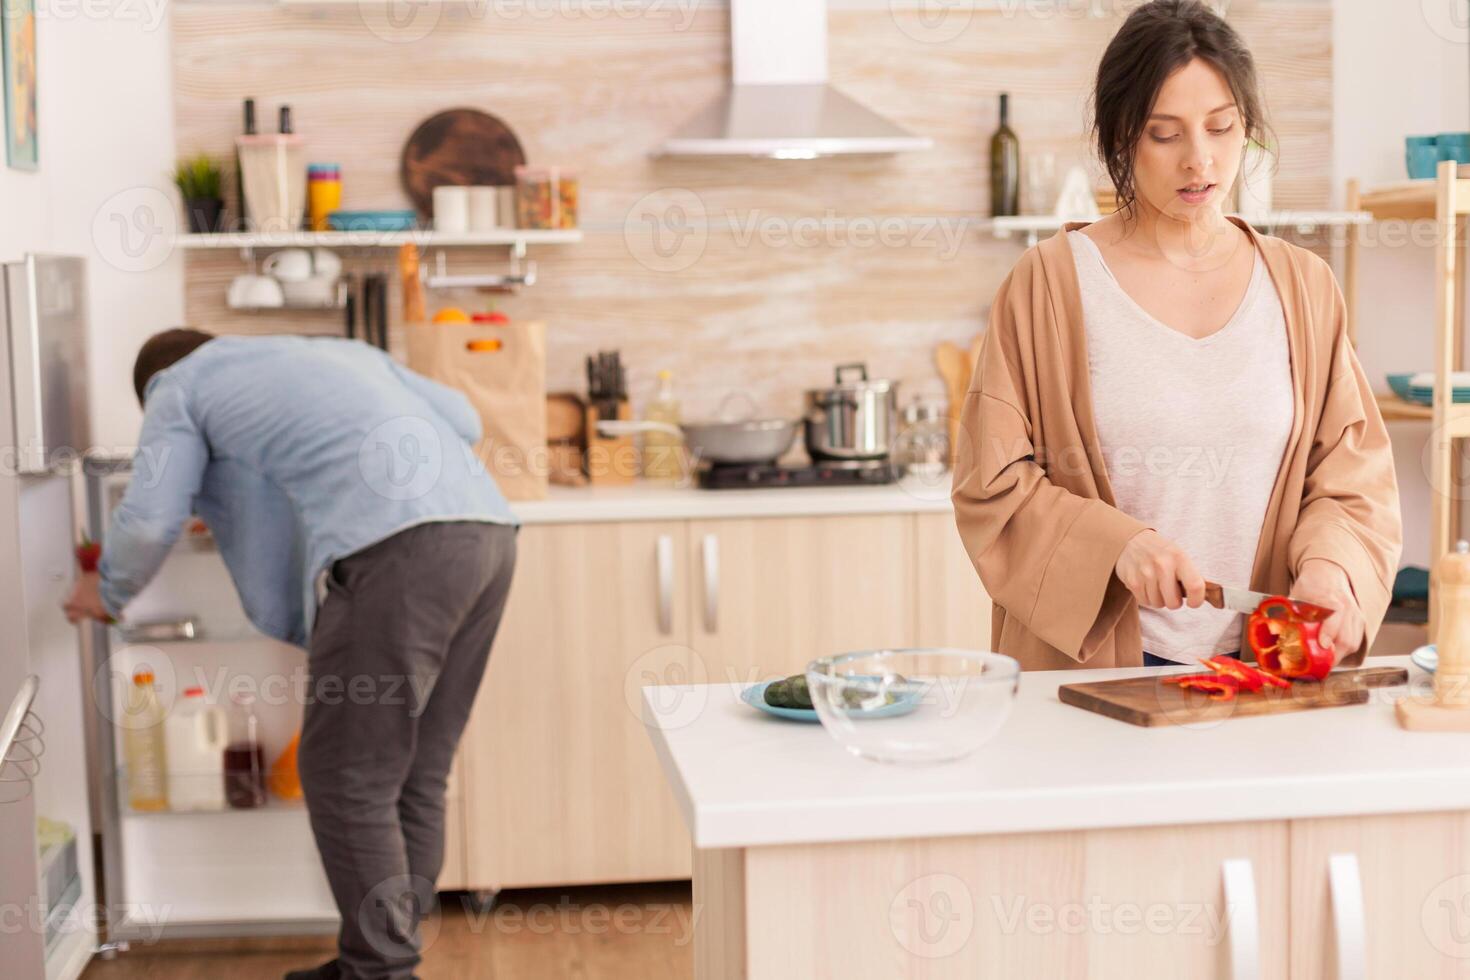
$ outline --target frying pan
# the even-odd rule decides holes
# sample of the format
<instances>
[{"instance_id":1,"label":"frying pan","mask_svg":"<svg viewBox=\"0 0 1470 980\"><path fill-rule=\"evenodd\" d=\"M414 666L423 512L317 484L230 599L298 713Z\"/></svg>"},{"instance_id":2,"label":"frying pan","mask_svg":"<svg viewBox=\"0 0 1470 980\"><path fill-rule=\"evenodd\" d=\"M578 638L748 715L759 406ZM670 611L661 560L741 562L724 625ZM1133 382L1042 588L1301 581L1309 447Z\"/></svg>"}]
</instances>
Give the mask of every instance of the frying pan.
<instances>
[{"instance_id":1,"label":"frying pan","mask_svg":"<svg viewBox=\"0 0 1470 980\"><path fill-rule=\"evenodd\" d=\"M790 449L799 430L800 422L780 419L765 419L728 423L689 423L677 426L659 422L597 421L599 432L612 436L661 431L682 437L688 452L697 460L704 460L716 465L764 463L774 462Z\"/></svg>"}]
</instances>

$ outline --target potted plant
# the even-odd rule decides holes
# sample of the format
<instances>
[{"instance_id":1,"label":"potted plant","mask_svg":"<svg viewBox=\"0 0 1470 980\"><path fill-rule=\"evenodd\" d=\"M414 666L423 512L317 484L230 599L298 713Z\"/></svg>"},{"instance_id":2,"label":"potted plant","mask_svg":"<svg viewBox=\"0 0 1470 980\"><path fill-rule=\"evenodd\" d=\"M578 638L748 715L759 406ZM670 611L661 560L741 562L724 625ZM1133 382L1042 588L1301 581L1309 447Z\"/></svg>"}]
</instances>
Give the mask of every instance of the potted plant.
<instances>
[{"instance_id":1,"label":"potted plant","mask_svg":"<svg viewBox=\"0 0 1470 980\"><path fill-rule=\"evenodd\" d=\"M206 154L201 153L192 158L180 161L175 168L173 179L179 190L184 203L190 233L198 234L216 231L223 206L222 191L222 168L218 162Z\"/></svg>"}]
</instances>

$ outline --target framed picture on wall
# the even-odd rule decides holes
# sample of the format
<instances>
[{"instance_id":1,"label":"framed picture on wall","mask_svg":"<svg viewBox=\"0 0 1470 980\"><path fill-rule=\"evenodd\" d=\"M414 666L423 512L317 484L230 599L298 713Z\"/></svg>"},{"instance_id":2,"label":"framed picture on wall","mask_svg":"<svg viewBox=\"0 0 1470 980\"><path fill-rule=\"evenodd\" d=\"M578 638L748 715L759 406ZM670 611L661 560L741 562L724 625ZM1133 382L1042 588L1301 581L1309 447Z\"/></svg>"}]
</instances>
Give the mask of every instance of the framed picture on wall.
<instances>
[{"instance_id":1,"label":"framed picture on wall","mask_svg":"<svg viewBox=\"0 0 1470 980\"><path fill-rule=\"evenodd\" d=\"M38 167L37 61L35 0L0 0L0 39L3 43L6 157L10 168L35 171Z\"/></svg>"}]
</instances>

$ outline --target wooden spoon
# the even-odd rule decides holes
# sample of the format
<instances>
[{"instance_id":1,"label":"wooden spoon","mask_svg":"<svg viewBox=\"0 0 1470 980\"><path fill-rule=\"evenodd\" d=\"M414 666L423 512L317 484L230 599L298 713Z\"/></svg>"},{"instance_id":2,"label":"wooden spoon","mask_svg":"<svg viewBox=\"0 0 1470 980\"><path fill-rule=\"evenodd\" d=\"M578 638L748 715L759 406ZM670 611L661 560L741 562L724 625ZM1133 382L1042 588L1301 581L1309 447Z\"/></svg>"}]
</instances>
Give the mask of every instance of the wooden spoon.
<instances>
[{"instance_id":1,"label":"wooden spoon","mask_svg":"<svg viewBox=\"0 0 1470 980\"><path fill-rule=\"evenodd\" d=\"M937 347L935 353L936 365L945 384L949 400L948 413L951 418L958 417L970 376L967 353L957 345L949 341L943 341Z\"/></svg>"}]
</instances>

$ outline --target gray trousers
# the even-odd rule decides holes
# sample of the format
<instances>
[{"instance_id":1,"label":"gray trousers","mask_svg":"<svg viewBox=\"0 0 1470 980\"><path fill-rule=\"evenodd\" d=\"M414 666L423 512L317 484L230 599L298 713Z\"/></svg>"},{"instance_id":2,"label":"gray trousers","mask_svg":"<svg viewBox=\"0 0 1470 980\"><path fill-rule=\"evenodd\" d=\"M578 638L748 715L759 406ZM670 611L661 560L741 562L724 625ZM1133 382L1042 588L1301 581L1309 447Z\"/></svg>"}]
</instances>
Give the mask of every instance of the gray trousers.
<instances>
[{"instance_id":1,"label":"gray trousers","mask_svg":"<svg viewBox=\"0 0 1470 980\"><path fill-rule=\"evenodd\" d=\"M511 526L469 522L419 524L332 564L308 648L310 683L299 750L299 769L312 829L342 919L339 958L343 980L407 980L420 960L417 923L434 903L434 885L443 863L446 778L481 681L510 587L515 557L515 530Z\"/></svg>"}]
</instances>

